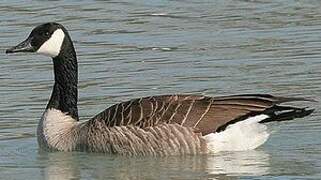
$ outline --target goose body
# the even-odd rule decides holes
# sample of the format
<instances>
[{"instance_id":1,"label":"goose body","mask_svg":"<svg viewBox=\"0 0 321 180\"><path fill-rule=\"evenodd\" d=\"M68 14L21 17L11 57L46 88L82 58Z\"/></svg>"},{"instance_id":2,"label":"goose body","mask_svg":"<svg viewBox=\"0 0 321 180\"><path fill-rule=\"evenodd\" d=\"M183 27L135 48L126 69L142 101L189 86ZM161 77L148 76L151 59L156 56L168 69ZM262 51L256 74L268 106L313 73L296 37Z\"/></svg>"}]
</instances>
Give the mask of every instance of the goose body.
<instances>
[{"instance_id":1,"label":"goose body","mask_svg":"<svg viewBox=\"0 0 321 180\"><path fill-rule=\"evenodd\" d=\"M34 28L27 39L21 43L7 50L6 53L27 52L35 52L49 56L53 59L55 80L51 97L39 122L37 132L38 143L40 147L48 150L71 151L80 151L113 153L127 155L171 155L194 154L204 154L222 151L236 151L254 149L263 144L269 138L269 132L266 127L265 123L273 121L283 121L306 116L312 113L313 109L300 108L280 105L282 103L294 101L308 101L303 98L291 98L279 97L266 94L246 94L227 96L211 97L195 95L164 95L139 98L113 105L87 121L79 122L77 104L78 94L77 90L78 74L76 53L71 39L67 31L60 23L46 23Z\"/></svg>"}]
</instances>

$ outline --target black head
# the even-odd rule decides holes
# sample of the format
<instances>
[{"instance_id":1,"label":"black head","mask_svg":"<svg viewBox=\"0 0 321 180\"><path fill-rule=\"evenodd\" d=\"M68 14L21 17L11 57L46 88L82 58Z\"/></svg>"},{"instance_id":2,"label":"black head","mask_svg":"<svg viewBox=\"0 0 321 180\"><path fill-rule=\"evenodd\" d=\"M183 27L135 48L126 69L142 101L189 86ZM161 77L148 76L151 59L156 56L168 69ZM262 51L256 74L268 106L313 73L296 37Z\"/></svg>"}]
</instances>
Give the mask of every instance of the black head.
<instances>
[{"instance_id":1,"label":"black head","mask_svg":"<svg viewBox=\"0 0 321 180\"><path fill-rule=\"evenodd\" d=\"M33 29L27 39L19 44L18 45L6 50L6 53L28 52L35 52L46 55L51 57L55 57L59 55L63 42L64 44L65 37L69 35L68 34L65 28L60 24L53 22L49 22L51 23L47 23L40 25Z\"/></svg>"}]
</instances>

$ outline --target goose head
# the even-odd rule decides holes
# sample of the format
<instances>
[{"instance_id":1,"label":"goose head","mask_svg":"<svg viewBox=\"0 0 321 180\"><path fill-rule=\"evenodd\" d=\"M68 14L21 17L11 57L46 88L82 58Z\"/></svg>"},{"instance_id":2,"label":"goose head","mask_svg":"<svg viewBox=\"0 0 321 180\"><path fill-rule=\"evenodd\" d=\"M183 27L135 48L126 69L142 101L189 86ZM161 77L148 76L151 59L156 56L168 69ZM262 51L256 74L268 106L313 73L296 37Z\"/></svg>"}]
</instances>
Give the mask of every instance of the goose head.
<instances>
[{"instance_id":1,"label":"goose head","mask_svg":"<svg viewBox=\"0 0 321 180\"><path fill-rule=\"evenodd\" d=\"M53 22L49 22L51 23L46 23L38 26L34 28L30 34L27 39L17 45L10 48L6 50L6 53L29 52L33 52L45 55L53 58L58 56L61 52L63 44L70 41L70 38L68 34L66 29L60 24Z\"/></svg>"},{"instance_id":2,"label":"goose head","mask_svg":"<svg viewBox=\"0 0 321 180\"><path fill-rule=\"evenodd\" d=\"M53 59L55 84L54 85L52 94L46 109L54 109L59 110L64 113L70 115L74 119L78 120L78 114L77 105L78 95L77 88L78 78L77 59L75 50L73 44L69 35L66 29L60 24L53 22L49 22L38 26L33 29L27 39L17 45L10 48L6 50L6 53L32 52L45 55L50 57Z\"/></svg>"}]
</instances>

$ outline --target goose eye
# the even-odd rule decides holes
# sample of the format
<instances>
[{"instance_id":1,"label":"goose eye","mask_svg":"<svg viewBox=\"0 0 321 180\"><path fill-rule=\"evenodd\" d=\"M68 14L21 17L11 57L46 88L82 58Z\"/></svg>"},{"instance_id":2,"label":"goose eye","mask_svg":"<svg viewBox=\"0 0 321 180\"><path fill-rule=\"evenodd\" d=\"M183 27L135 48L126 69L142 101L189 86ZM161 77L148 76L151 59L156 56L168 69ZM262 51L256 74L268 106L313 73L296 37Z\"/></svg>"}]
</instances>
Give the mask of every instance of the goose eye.
<instances>
[{"instance_id":1,"label":"goose eye","mask_svg":"<svg viewBox=\"0 0 321 180\"><path fill-rule=\"evenodd\" d=\"M49 32L47 31L42 34L46 37L49 37Z\"/></svg>"}]
</instances>

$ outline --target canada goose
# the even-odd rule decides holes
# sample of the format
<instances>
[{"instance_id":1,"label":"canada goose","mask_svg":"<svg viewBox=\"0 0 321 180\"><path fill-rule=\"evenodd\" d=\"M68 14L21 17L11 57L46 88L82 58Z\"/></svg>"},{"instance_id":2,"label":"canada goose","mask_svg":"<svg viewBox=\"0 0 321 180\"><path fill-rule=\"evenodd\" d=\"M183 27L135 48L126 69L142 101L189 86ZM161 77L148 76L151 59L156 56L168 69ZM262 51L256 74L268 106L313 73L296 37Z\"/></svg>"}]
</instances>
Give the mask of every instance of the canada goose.
<instances>
[{"instance_id":1,"label":"canada goose","mask_svg":"<svg viewBox=\"0 0 321 180\"><path fill-rule=\"evenodd\" d=\"M210 97L198 95L164 95L139 98L113 105L87 121L79 123L77 104L77 88L78 78L76 53L71 39L66 29L60 24L53 22L40 25L34 28L26 40L16 46L6 50L6 53L29 52L34 52L46 55L53 59L55 81L51 97L39 122L37 130L38 145L48 150L101 152L131 155L171 155L194 154L203 154L221 151L236 151L254 149L263 144L269 138L269 132L264 123L275 121L283 121L306 116L312 113L314 109L300 108L288 106L280 106L279 104L292 101L309 101L309 99L280 97L266 94L248 94L214 97Z\"/></svg>"}]
</instances>

